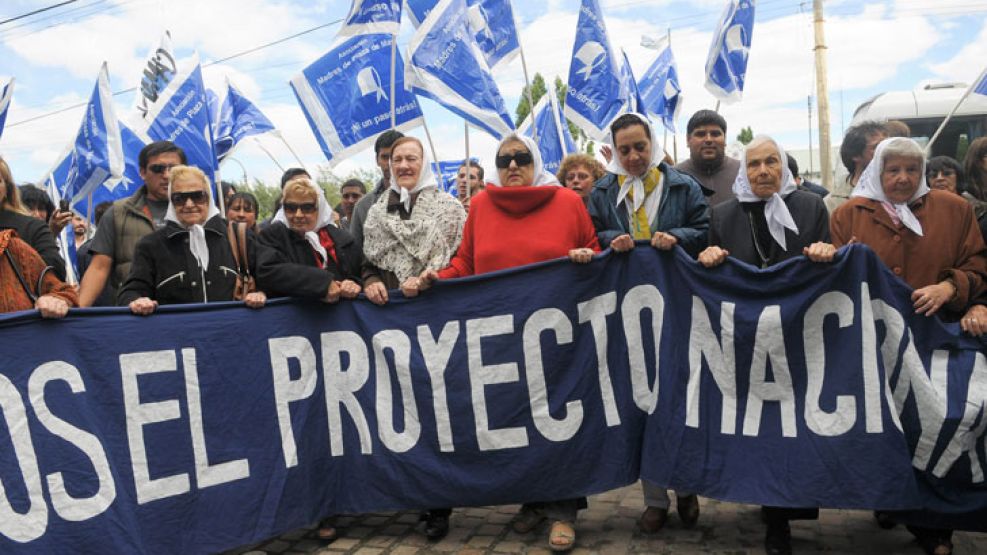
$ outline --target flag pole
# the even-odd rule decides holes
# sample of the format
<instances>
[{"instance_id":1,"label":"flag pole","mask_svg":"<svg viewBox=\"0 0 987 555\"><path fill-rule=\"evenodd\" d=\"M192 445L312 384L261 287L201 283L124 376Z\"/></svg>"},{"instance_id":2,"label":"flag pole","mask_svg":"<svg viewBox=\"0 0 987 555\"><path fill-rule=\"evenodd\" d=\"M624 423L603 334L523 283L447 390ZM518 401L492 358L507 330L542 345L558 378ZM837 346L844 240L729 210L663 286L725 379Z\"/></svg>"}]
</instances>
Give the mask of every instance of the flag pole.
<instances>
[{"instance_id":1,"label":"flag pole","mask_svg":"<svg viewBox=\"0 0 987 555\"><path fill-rule=\"evenodd\" d=\"M926 146L926 151L927 155L931 153L932 147L935 142L953 116L958 110L961 105L971 93L977 85L979 83L987 76L987 67L985 67L976 80L969 86L965 92L949 112L946 117L932 136Z\"/></svg>"},{"instance_id":2,"label":"flag pole","mask_svg":"<svg viewBox=\"0 0 987 555\"><path fill-rule=\"evenodd\" d=\"M678 161L677 154L677 134L673 129L673 157L677 164ZM671 49L672 44L671 33L671 28L667 26L667 40L669 49ZM675 127L674 116L677 111L673 111L673 127ZM666 130L667 133L667 127Z\"/></svg>"},{"instance_id":3,"label":"flag pole","mask_svg":"<svg viewBox=\"0 0 987 555\"><path fill-rule=\"evenodd\" d=\"M537 130L534 124L534 104L531 84L527 67L523 46L519 29L517 23L517 19L512 8L512 14L514 21L515 32L517 31L519 52L526 85L526 93L529 104L529 111L532 115L532 138L535 143L538 144ZM548 88L546 84L546 89Z\"/></svg>"},{"instance_id":4,"label":"flag pole","mask_svg":"<svg viewBox=\"0 0 987 555\"><path fill-rule=\"evenodd\" d=\"M269 150L264 147L256 137L254 137L254 140L257 145L275 164L283 173L284 168L278 161L270 152Z\"/></svg>"},{"instance_id":5,"label":"flag pole","mask_svg":"<svg viewBox=\"0 0 987 555\"><path fill-rule=\"evenodd\" d=\"M465 191L463 196L465 200L469 200L471 196L471 191L470 174L471 176L470 157L469 128L468 122L464 121L465 156L465 180L466 184Z\"/></svg>"},{"instance_id":6,"label":"flag pole","mask_svg":"<svg viewBox=\"0 0 987 555\"><path fill-rule=\"evenodd\" d=\"M272 132L286 147L298 163L300 167L306 166L299 156L283 136L279 130L273 130ZM259 142L259 138L255 136L255 140Z\"/></svg>"},{"instance_id":7,"label":"flag pole","mask_svg":"<svg viewBox=\"0 0 987 555\"><path fill-rule=\"evenodd\" d=\"M396 74L396 49L397 37L396 33L392 33L391 38L392 37L390 67L390 111L391 131L396 128L395 86Z\"/></svg>"},{"instance_id":8,"label":"flag pole","mask_svg":"<svg viewBox=\"0 0 987 555\"><path fill-rule=\"evenodd\" d=\"M436 163L438 163L438 159L432 138L423 113L421 120L426 136L427 141L428 141L433 160Z\"/></svg>"}]
</instances>

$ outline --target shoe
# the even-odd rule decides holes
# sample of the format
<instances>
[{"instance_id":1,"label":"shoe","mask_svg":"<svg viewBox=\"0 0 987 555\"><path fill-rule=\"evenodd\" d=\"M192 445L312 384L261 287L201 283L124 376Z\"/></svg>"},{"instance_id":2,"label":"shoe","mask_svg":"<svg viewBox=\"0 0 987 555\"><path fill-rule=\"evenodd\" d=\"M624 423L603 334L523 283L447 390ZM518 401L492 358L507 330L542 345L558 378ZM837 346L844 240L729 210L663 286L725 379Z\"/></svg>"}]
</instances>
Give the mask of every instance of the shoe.
<instances>
[{"instance_id":1,"label":"shoe","mask_svg":"<svg viewBox=\"0 0 987 555\"><path fill-rule=\"evenodd\" d=\"M321 521L317 530L316 535L319 540L329 543L338 538L338 531L334 524L334 519L330 517Z\"/></svg>"},{"instance_id":2,"label":"shoe","mask_svg":"<svg viewBox=\"0 0 987 555\"><path fill-rule=\"evenodd\" d=\"M447 535L449 531L449 517L446 515L441 515L429 512L425 519L425 534L428 540L433 541L438 541Z\"/></svg>"},{"instance_id":3,"label":"shoe","mask_svg":"<svg viewBox=\"0 0 987 555\"><path fill-rule=\"evenodd\" d=\"M677 511L684 528L691 528L695 526L698 520L700 509L697 495L679 497L677 500Z\"/></svg>"},{"instance_id":4,"label":"shoe","mask_svg":"<svg viewBox=\"0 0 987 555\"><path fill-rule=\"evenodd\" d=\"M557 552L563 552L571 550L575 545L576 536L572 524L566 521L555 521L552 525L549 534L548 544L551 550Z\"/></svg>"},{"instance_id":5,"label":"shoe","mask_svg":"<svg viewBox=\"0 0 987 555\"><path fill-rule=\"evenodd\" d=\"M511 523L511 527L513 531L519 534L526 534L532 531L543 522L546 518L541 512L527 505L524 504Z\"/></svg>"},{"instance_id":6,"label":"shoe","mask_svg":"<svg viewBox=\"0 0 987 555\"><path fill-rule=\"evenodd\" d=\"M791 536L791 530L788 521L782 523L769 524L767 528L765 540L765 553L768 555L792 555Z\"/></svg>"},{"instance_id":7,"label":"shoe","mask_svg":"<svg viewBox=\"0 0 987 555\"><path fill-rule=\"evenodd\" d=\"M951 541L952 532L943 530L932 529L910 525L906 527L912 533L923 550L928 555L951 555L953 551L953 545Z\"/></svg>"},{"instance_id":8,"label":"shoe","mask_svg":"<svg viewBox=\"0 0 987 555\"><path fill-rule=\"evenodd\" d=\"M642 514L639 520L639 525L642 532L650 534L658 532L664 526L667 519L668 509L649 506Z\"/></svg>"},{"instance_id":9,"label":"shoe","mask_svg":"<svg viewBox=\"0 0 987 555\"><path fill-rule=\"evenodd\" d=\"M897 524L891 517L889 513L882 511L874 511L874 515L876 520L879 527L886 530L894 528Z\"/></svg>"}]
</instances>

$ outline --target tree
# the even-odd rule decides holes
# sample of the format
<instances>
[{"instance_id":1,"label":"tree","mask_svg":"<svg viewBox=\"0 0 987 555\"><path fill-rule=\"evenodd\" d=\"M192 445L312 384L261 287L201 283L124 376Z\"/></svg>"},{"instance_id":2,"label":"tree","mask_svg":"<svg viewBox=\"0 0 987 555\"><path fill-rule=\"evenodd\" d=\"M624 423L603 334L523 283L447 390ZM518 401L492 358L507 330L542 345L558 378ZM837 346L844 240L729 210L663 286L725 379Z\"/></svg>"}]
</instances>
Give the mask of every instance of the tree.
<instances>
[{"instance_id":1,"label":"tree","mask_svg":"<svg viewBox=\"0 0 987 555\"><path fill-rule=\"evenodd\" d=\"M739 142L745 145L749 144L753 139L754 135L751 127L749 126L742 129L736 138Z\"/></svg>"},{"instance_id":2,"label":"tree","mask_svg":"<svg viewBox=\"0 0 987 555\"><path fill-rule=\"evenodd\" d=\"M333 173L328 167L318 166L315 181L322 189L330 206L334 207L341 201L340 188L343 183L351 179L357 179L364 183L368 190L374 187L378 179L377 173L372 170L359 168L345 175L340 176ZM258 202L258 220L272 217L280 200L281 191L279 185L268 185L264 182L255 178L253 184L245 189L256 197Z\"/></svg>"}]
</instances>

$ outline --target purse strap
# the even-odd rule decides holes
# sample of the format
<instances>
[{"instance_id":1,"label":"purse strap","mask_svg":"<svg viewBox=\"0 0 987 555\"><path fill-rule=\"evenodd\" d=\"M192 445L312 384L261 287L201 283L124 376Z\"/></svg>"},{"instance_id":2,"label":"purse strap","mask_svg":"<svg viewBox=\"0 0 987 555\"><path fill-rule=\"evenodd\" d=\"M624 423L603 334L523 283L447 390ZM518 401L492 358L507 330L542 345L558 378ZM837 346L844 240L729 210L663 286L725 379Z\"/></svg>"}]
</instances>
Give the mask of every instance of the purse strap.
<instances>
[{"instance_id":1,"label":"purse strap","mask_svg":"<svg viewBox=\"0 0 987 555\"><path fill-rule=\"evenodd\" d=\"M37 301L38 297L31 289L23 275L19 266L11 254L9 249L5 249L4 253L23 289L32 303L32 304ZM51 267L46 267L41 274L38 285L38 291L40 291L41 280L42 280Z\"/></svg>"}]
</instances>

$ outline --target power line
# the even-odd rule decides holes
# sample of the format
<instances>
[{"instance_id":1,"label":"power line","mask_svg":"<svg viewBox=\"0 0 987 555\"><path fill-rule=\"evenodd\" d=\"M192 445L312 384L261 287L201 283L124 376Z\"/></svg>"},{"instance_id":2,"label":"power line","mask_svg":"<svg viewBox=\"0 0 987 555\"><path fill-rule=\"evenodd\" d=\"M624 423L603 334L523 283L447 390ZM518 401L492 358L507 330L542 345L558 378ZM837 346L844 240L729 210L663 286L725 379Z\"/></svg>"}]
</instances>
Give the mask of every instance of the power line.
<instances>
[{"instance_id":1,"label":"power line","mask_svg":"<svg viewBox=\"0 0 987 555\"><path fill-rule=\"evenodd\" d=\"M1 21L0 20L0 25L2 25L44 12L69 4L76 2L78 0L65 0L67 1L45 7Z\"/></svg>"}]
</instances>

